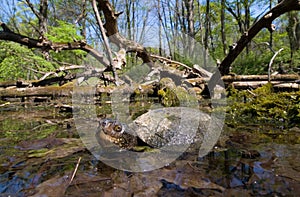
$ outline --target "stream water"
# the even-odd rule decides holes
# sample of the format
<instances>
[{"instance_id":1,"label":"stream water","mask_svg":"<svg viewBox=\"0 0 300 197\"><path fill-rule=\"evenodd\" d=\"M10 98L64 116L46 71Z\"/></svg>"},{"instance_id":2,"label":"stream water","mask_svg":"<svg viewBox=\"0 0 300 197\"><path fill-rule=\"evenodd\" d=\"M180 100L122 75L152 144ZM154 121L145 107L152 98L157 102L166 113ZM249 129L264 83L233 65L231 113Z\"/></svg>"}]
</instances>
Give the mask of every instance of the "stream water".
<instances>
[{"instance_id":1,"label":"stream water","mask_svg":"<svg viewBox=\"0 0 300 197\"><path fill-rule=\"evenodd\" d=\"M160 169L142 173L133 173L117 170L97 160L85 147L81 141L75 126L72 114L67 108L55 108L61 101L43 103L31 103L11 102L3 103L0 108L0 196L244 196L300 196L300 144L298 144L300 136L300 128L296 127L284 130L273 125L264 125L251 123L234 127L225 126L221 136L213 151L204 157L198 159L196 150L190 149L175 161ZM97 111L100 118L110 113L109 104L98 106Z\"/></svg>"}]
</instances>

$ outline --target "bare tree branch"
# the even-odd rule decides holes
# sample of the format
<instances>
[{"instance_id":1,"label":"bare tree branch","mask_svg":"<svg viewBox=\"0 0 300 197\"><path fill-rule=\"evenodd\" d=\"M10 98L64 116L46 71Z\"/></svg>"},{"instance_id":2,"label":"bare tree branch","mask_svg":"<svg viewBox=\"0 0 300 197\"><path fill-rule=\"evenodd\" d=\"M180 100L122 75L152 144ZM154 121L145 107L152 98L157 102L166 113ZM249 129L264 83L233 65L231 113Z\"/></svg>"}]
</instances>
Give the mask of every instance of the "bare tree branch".
<instances>
[{"instance_id":1,"label":"bare tree branch","mask_svg":"<svg viewBox=\"0 0 300 197\"><path fill-rule=\"evenodd\" d=\"M106 29L106 33L110 41L116 45L120 48L124 48L128 52L136 52L138 57L142 59L144 63L150 63L151 61L150 55L148 53L145 48L141 45L131 40L129 40L125 38L119 33L117 25L117 19L120 14L123 12L115 13L112 6L108 0L97 0L98 5L98 9L102 11L104 15L105 21L104 28Z\"/></svg>"},{"instance_id":2,"label":"bare tree branch","mask_svg":"<svg viewBox=\"0 0 300 197\"><path fill-rule=\"evenodd\" d=\"M108 39L105 33L105 29L104 29L102 21L100 17L99 11L97 7L96 0L92 0L92 5L97 21L99 27L101 32L102 38L104 42L105 47L107 52L107 54L109 58L110 65L112 69L113 75L115 79L116 83L117 86L118 84L118 76L116 72L116 68L114 64L113 58L110 46L109 47Z\"/></svg>"},{"instance_id":3,"label":"bare tree branch","mask_svg":"<svg viewBox=\"0 0 300 197\"><path fill-rule=\"evenodd\" d=\"M219 68L222 75L230 73L229 72L229 68L232 63L236 58L243 50L247 45L258 33L258 32L264 28L266 28L270 31L274 31L274 26L272 23L273 20L285 13L294 10L300 10L300 0L283 0L268 12L260 19L246 32L242 35L235 48L230 51L229 53L221 63Z\"/></svg>"},{"instance_id":4,"label":"bare tree branch","mask_svg":"<svg viewBox=\"0 0 300 197\"><path fill-rule=\"evenodd\" d=\"M283 48L280 49L274 54L269 63L268 70L268 80L270 83L271 79L271 68L274 60L277 55L283 50L285 49Z\"/></svg>"},{"instance_id":5,"label":"bare tree branch","mask_svg":"<svg viewBox=\"0 0 300 197\"><path fill-rule=\"evenodd\" d=\"M51 41L34 39L20 34L15 33L8 29L6 25L5 24L0 22L1 28L2 26L3 31L0 31L0 40L4 40L11 41L18 43L22 45L27 46L30 48L39 48L43 50L52 50L58 52L62 50L75 50L77 49L82 50L88 53L94 57L101 63L106 67L110 67L110 62L105 58L103 54L99 52L92 47L87 44L86 42L82 41L63 43L52 43Z\"/></svg>"},{"instance_id":6,"label":"bare tree branch","mask_svg":"<svg viewBox=\"0 0 300 197\"><path fill-rule=\"evenodd\" d=\"M29 1L31 0L25 0L24 2L31 10L37 17L40 21L42 17L41 15L34 7L34 5Z\"/></svg>"}]
</instances>

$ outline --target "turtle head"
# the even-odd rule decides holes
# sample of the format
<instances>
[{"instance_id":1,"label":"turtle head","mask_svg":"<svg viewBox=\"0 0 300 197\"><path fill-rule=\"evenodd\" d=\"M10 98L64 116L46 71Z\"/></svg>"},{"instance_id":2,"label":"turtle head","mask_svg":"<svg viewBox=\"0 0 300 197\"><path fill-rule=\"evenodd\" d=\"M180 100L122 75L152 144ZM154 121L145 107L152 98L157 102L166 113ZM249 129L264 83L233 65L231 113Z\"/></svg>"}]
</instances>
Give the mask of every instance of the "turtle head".
<instances>
[{"instance_id":1,"label":"turtle head","mask_svg":"<svg viewBox=\"0 0 300 197\"><path fill-rule=\"evenodd\" d=\"M126 125L116 120L110 119L104 119L99 121L99 125L97 130L96 137L100 145L102 140L105 140L113 143L124 149L129 149L137 145L137 141L136 136L129 134L126 130ZM103 134L105 135L101 135L101 131Z\"/></svg>"},{"instance_id":2,"label":"turtle head","mask_svg":"<svg viewBox=\"0 0 300 197\"><path fill-rule=\"evenodd\" d=\"M102 130L104 133L105 134L115 138L117 138L121 137L125 130L125 125L124 125L116 120L108 119L103 119L105 120L100 120L99 124L100 130Z\"/></svg>"}]
</instances>

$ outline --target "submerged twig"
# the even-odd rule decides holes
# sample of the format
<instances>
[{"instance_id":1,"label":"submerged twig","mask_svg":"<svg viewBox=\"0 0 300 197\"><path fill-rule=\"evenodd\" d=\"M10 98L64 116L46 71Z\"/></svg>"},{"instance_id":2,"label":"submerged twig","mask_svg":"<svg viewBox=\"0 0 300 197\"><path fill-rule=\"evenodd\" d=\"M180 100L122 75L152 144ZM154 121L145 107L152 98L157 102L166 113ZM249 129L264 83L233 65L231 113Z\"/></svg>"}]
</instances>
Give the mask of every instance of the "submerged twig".
<instances>
[{"instance_id":1,"label":"submerged twig","mask_svg":"<svg viewBox=\"0 0 300 197\"><path fill-rule=\"evenodd\" d=\"M81 159L81 157L79 157L78 161L75 168L70 180L68 185L70 185L74 178L78 169Z\"/></svg>"}]
</instances>

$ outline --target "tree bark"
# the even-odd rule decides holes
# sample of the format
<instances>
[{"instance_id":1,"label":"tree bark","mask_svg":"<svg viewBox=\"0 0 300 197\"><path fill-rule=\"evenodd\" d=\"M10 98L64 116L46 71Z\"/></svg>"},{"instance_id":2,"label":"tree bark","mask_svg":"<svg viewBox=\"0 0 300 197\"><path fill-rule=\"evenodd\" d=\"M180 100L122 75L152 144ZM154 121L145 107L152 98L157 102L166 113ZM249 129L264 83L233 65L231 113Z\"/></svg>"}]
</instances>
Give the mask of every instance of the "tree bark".
<instances>
[{"instance_id":1,"label":"tree bark","mask_svg":"<svg viewBox=\"0 0 300 197\"><path fill-rule=\"evenodd\" d=\"M244 0L245 17L244 26L244 30L248 30L250 26L250 3L249 1L251 0ZM246 54L250 53L249 52L249 42L246 46Z\"/></svg>"},{"instance_id":2,"label":"tree bark","mask_svg":"<svg viewBox=\"0 0 300 197\"><path fill-rule=\"evenodd\" d=\"M205 21L205 27L204 44L203 59L204 57L204 68L208 67L207 66L208 52L208 41L209 35L210 19L209 15L210 11L210 1L208 0L206 0L206 4Z\"/></svg>"},{"instance_id":3,"label":"tree bark","mask_svg":"<svg viewBox=\"0 0 300 197\"><path fill-rule=\"evenodd\" d=\"M48 0L42 0L40 1L40 5L39 12L40 14L38 18L39 18L39 29L41 34L44 35L47 33L48 33Z\"/></svg>"},{"instance_id":4,"label":"tree bark","mask_svg":"<svg viewBox=\"0 0 300 197\"><path fill-rule=\"evenodd\" d=\"M288 37L289 37L290 47L291 53L290 51L291 64L293 64L293 56L296 51L300 48L300 22L298 17L298 13L294 12L290 12L288 15L288 25L286 29L287 29Z\"/></svg>"},{"instance_id":5,"label":"tree bark","mask_svg":"<svg viewBox=\"0 0 300 197\"><path fill-rule=\"evenodd\" d=\"M39 6L39 10L37 10L35 9L33 4L29 1L31 0L26 0L26 3L34 14L35 14L38 19L38 24L39 24L38 28L38 32L40 36L40 40L46 40L45 35L46 34L48 33L48 0L40 0ZM45 59L48 60L49 60L50 56L49 51L46 49L42 49L42 53Z\"/></svg>"},{"instance_id":6,"label":"tree bark","mask_svg":"<svg viewBox=\"0 0 300 197\"><path fill-rule=\"evenodd\" d=\"M222 79L226 84L226 82L241 81L268 81L269 76L267 75L235 75L237 76L225 75L227 76L223 76ZM271 81L295 81L300 79L300 76L296 74L292 74L284 75L279 74L277 75L270 75Z\"/></svg>"},{"instance_id":7,"label":"tree bark","mask_svg":"<svg viewBox=\"0 0 300 197\"><path fill-rule=\"evenodd\" d=\"M127 36L130 40L132 38L131 27L130 13L131 1L129 3L129 0L126 0L125 3L126 16L127 30Z\"/></svg>"},{"instance_id":8,"label":"tree bark","mask_svg":"<svg viewBox=\"0 0 300 197\"><path fill-rule=\"evenodd\" d=\"M271 83L273 86L273 88L284 89L284 90L291 89L298 90L299 88L299 84L295 83L291 83L278 81L270 81L272 82L264 81L252 81L250 82L233 82L232 85L234 88L239 89L247 89L251 88L255 89L260 87L268 83Z\"/></svg>"},{"instance_id":9,"label":"tree bark","mask_svg":"<svg viewBox=\"0 0 300 197\"><path fill-rule=\"evenodd\" d=\"M187 27L187 32L184 32L188 34L187 41L187 50L188 50L187 54L191 57L192 57L194 48L194 38L195 34L194 21L194 1L192 0L184 0L186 9L187 11L187 16L186 14L188 29Z\"/></svg>"},{"instance_id":10,"label":"tree bark","mask_svg":"<svg viewBox=\"0 0 300 197\"><path fill-rule=\"evenodd\" d=\"M225 1L227 0L221 0L221 35L223 50L224 55L228 54L227 53L227 44L226 40L225 25Z\"/></svg>"},{"instance_id":11,"label":"tree bark","mask_svg":"<svg viewBox=\"0 0 300 197\"><path fill-rule=\"evenodd\" d=\"M195 30L194 27L194 4L193 0L185 0L185 4L187 11L187 16L188 28L188 32L186 32L190 35L188 36L194 37Z\"/></svg>"},{"instance_id":12,"label":"tree bark","mask_svg":"<svg viewBox=\"0 0 300 197\"><path fill-rule=\"evenodd\" d=\"M273 47L273 31L271 31L270 34L269 45L271 50ZM272 0L270 0L269 3L269 8L271 11L272 7Z\"/></svg>"},{"instance_id":13,"label":"tree bark","mask_svg":"<svg viewBox=\"0 0 300 197\"><path fill-rule=\"evenodd\" d=\"M158 17L160 24L160 29L162 25L164 32L164 33L166 37L167 42L170 53L171 55L172 53L171 43L170 41L168 33L169 35L169 33L167 29L167 19L165 9L164 7L160 5L162 1L158 0L158 5L159 3L158 7L159 9L157 11ZM161 48L159 50L159 51L161 54L162 55L166 55L164 50ZM160 39L159 37L160 41L159 40L160 48L161 46L162 47L161 37ZM163 18L160 10L160 9L161 8L162 8ZM160 36L162 36L161 34Z\"/></svg>"},{"instance_id":14,"label":"tree bark","mask_svg":"<svg viewBox=\"0 0 300 197\"><path fill-rule=\"evenodd\" d=\"M31 0L26 0L26 3L31 10L38 19L39 25L39 32L40 36L44 36L48 31L47 29L48 23L47 24L48 16L48 0L40 0L39 9L39 11L35 9L34 5L29 1Z\"/></svg>"},{"instance_id":15,"label":"tree bark","mask_svg":"<svg viewBox=\"0 0 300 197\"><path fill-rule=\"evenodd\" d=\"M159 25L158 33L159 41L159 49L158 49L159 51L159 55L162 56L162 25ZM157 0L157 10L159 16L160 14L160 0ZM161 22L161 19L158 20Z\"/></svg>"},{"instance_id":16,"label":"tree bark","mask_svg":"<svg viewBox=\"0 0 300 197\"><path fill-rule=\"evenodd\" d=\"M13 89L8 89L0 90L0 97L4 98L4 97L8 98L27 97L45 97L43 96L50 97L71 97L73 93L74 89L74 87L73 86L69 87L68 86L64 87L53 86L50 86L46 87L37 87L16 89L12 88ZM102 94L100 93L112 93L114 89L115 88L109 87L97 87L95 91L95 96L98 96ZM85 87L75 87L78 89L80 88L81 93L83 93L86 91L91 91Z\"/></svg>"},{"instance_id":17,"label":"tree bark","mask_svg":"<svg viewBox=\"0 0 300 197\"><path fill-rule=\"evenodd\" d=\"M86 17L87 13L86 12L87 6L87 2L86 0L82 0L81 5L81 13L77 19L76 19L75 23L77 23L81 26L80 31L80 33L84 40L88 39L87 38L86 31L86 23L87 19Z\"/></svg>"}]
</instances>

